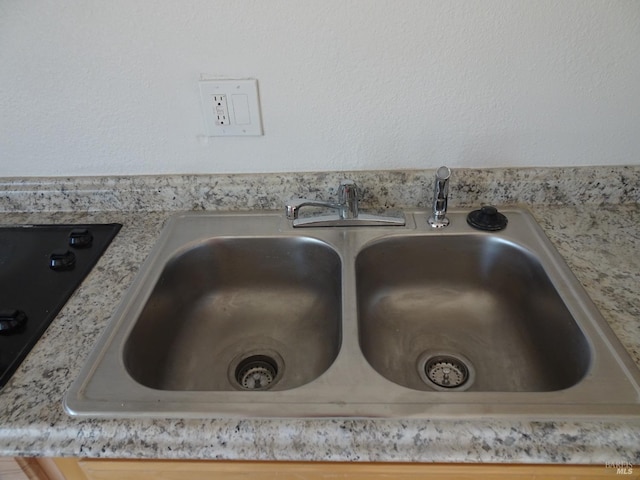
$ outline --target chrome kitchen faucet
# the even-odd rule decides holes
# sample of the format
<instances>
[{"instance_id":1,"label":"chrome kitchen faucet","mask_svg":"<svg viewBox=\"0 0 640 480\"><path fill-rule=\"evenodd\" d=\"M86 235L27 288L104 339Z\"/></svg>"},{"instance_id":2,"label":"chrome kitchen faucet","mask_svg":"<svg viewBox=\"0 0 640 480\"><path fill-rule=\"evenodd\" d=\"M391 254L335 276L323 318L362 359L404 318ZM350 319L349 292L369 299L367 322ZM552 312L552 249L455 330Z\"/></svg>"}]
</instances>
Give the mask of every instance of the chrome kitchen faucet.
<instances>
[{"instance_id":1,"label":"chrome kitchen faucet","mask_svg":"<svg viewBox=\"0 0 640 480\"><path fill-rule=\"evenodd\" d=\"M358 207L359 190L354 180L342 180L339 185L337 202L302 199L291 199L285 206L286 217L292 221L294 227L315 227L338 226L405 226L405 216L393 216L383 215L361 214ZM319 215L303 218L299 218L300 209L305 206L322 207L337 210L337 214L329 215Z\"/></svg>"}]
</instances>

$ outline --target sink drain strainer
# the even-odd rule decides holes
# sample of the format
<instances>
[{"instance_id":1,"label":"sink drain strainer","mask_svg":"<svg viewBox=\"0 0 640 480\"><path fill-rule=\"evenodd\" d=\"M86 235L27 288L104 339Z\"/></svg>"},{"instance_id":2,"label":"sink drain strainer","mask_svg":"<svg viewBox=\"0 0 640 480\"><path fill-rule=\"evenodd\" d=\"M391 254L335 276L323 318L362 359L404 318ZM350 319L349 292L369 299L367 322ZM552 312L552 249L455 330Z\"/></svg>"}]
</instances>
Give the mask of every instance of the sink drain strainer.
<instances>
[{"instance_id":1,"label":"sink drain strainer","mask_svg":"<svg viewBox=\"0 0 640 480\"><path fill-rule=\"evenodd\" d=\"M468 379L468 370L464 364L457 359L452 357L438 357L426 363L425 372L430 381L439 386L447 388L453 388L463 385Z\"/></svg>"},{"instance_id":2,"label":"sink drain strainer","mask_svg":"<svg viewBox=\"0 0 640 480\"><path fill-rule=\"evenodd\" d=\"M470 362L460 355L444 354L422 354L418 363L418 372L423 381L434 388L441 391L460 390L465 390L470 387L475 374Z\"/></svg>"},{"instance_id":3,"label":"sink drain strainer","mask_svg":"<svg viewBox=\"0 0 640 480\"><path fill-rule=\"evenodd\" d=\"M235 370L235 380L240 387L245 390L263 390L267 389L277 381L278 368L277 363L273 358L265 355L251 355L240 362Z\"/></svg>"}]
</instances>

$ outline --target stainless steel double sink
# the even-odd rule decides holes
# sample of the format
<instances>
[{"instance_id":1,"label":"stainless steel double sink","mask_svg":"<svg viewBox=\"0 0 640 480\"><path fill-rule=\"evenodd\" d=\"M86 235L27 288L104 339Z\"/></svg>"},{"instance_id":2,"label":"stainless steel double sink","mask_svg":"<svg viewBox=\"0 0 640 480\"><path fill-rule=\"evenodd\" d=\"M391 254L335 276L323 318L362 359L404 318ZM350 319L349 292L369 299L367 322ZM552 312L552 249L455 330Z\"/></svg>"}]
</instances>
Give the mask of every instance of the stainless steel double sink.
<instances>
[{"instance_id":1,"label":"stainless steel double sink","mask_svg":"<svg viewBox=\"0 0 640 480\"><path fill-rule=\"evenodd\" d=\"M341 227L294 229L281 213L183 213L169 219L151 253L64 401L69 414L92 416L219 417L470 417L514 415L533 418L588 417L625 418L640 415L640 372L531 215L524 210L507 210L508 227L493 234L472 229L466 222L467 211L449 212L450 226L435 230L427 224L428 211L405 211L405 227Z\"/></svg>"}]
</instances>

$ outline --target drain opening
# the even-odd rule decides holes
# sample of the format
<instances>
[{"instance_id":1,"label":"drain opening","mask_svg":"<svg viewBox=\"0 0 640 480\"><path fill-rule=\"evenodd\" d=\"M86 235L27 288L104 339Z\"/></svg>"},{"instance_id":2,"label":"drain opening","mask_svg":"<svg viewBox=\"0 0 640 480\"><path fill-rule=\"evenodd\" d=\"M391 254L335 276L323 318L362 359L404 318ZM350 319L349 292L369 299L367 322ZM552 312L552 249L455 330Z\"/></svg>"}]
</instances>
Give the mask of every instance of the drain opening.
<instances>
[{"instance_id":1,"label":"drain opening","mask_svg":"<svg viewBox=\"0 0 640 480\"><path fill-rule=\"evenodd\" d=\"M440 356L432 359L427 362L425 366L425 373L431 382L441 387L448 388L454 388L463 385L468 379L469 375L468 370L464 363L455 357L445 356Z\"/></svg>"},{"instance_id":2,"label":"drain opening","mask_svg":"<svg viewBox=\"0 0 640 480\"><path fill-rule=\"evenodd\" d=\"M435 389L442 391L465 390L471 386L475 378L475 371L470 361L460 355L456 355L445 353L424 352L418 359L418 373L423 382Z\"/></svg>"},{"instance_id":3,"label":"drain opening","mask_svg":"<svg viewBox=\"0 0 640 480\"><path fill-rule=\"evenodd\" d=\"M275 360L265 355L254 355L246 358L237 365L235 376L237 383L242 389L249 390L263 390L268 388L274 384L276 380L278 371L277 364Z\"/></svg>"}]
</instances>

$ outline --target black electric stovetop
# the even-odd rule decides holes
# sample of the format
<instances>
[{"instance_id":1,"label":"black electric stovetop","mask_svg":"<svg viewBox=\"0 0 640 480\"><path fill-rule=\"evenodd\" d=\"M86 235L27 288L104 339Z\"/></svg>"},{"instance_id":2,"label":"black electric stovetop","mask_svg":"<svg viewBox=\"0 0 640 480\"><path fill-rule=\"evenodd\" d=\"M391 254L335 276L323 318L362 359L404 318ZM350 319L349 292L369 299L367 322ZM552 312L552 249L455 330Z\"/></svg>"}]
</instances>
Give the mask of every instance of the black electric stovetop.
<instances>
[{"instance_id":1,"label":"black electric stovetop","mask_svg":"<svg viewBox=\"0 0 640 480\"><path fill-rule=\"evenodd\" d=\"M4 386L25 357L96 263L120 229L121 224L76 224L72 225L28 225L0 227L0 388Z\"/></svg>"}]
</instances>

